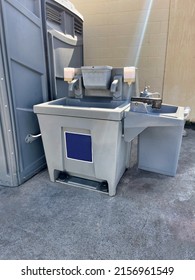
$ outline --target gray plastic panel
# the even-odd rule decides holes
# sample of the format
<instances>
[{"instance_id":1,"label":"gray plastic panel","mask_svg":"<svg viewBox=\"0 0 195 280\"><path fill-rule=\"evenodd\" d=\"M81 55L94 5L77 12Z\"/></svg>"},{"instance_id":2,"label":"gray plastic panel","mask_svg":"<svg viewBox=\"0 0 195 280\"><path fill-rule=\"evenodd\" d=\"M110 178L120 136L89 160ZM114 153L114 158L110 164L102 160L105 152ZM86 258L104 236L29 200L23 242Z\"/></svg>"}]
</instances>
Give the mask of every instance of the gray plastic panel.
<instances>
[{"instance_id":1,"label":"gray plastic panel","mask_svg":"<svg viewBox=\"0 0 195 280\"><path fill-rule=\"evenodd\" d=\"M7 88L6 83L7 76L6 74L7 72L4 66L3 55L3 51L2 44L3 40L0 40L0 185L9 186L14 186L18 184L18 180L16 174L16 161L14 145L13 132L11 124L11 120L10 109L8 105L8 94L9 88ZM1 35L2 35L2 24L0 24L0 38L3 39Z\"/></svg>"},{"instance_id":2,"label":"gray plastic panel","mask_svg":"<svg viewBox=\"0 0 195 280\"><path fill-rule=\"evenodd\" d=\"M138 168L149 171L171 176L175 176L176 174L180 152L182 140L183 127L181 126L169 127L150 127L145 130L139 135L138 150Z\"/></svg>"},{"instance_id":3,"label":"gray plastic panel","mask_svg":"<svg viewBox=\"0 0 195 280\"><path fill-rule=\"evenodd\" d=\"M70 11L74 14L78 16L79 18L83 19L82 15L79 13L71 2L72 1L66 0L55 0L53 1L59 4L59 5L65 8ZM52 2L51 0L47 0L47 2Z\"/></svg>"},{"instance_id":4,"label":"gray plastic panel","mask_svg":"<svg viewBox=\"0 0 195 280\"><path fill-rule=\"evenodd\" d=\"M66 82L64 82L64 67L69 67L80 68L83 64L83 36L82 32L79 34L75 34L75 21L79 21L82 28L82 17L76 10L72 4L68 1L55 1L47 0L45 4L51 6L54 11L60 11L62 22L58 24L50 19L47 19L47 27L48 35L47 42L48 48L49 70L51 93L51 99L54 99L63 97L68 96L68 87Z\"/></svg>"},{"instance_id":5,"label":"gray plastic panel","mask_svg":"<svg viewBox=\"0 0 195 280\"><path fill-rule=\"evenodd\" d=\"M67 39L66 35L63 36L55 31L50 31L48 35L50 36L48 41L50 53L49 55L50 59L50 78L52 85L52 98L54 99L63 97L68 95L68 88L66 82L64 82L64 67L69 67L80 68L83 63L83 48L82 44L79 44L74 40Z\"/></svg>"},{"instance_id":6,"label":"gray plastic panel","mask_svg":"<svg viewBox=\"0 0 195 280\"><path fill-rule=\"evenodd\" d=\"M23 6L28 10L31 11L31 12L39 17L40 13L40 9L39 0L30 1L28 0L18 0L18 3L19 1L22 5Z\"/></svg>"},{"instance_id":7,"label":"gray plastic panel","mask_svg":"<svg viewBox=\"0 0 195 280\"><path fill-rule=\"evenodd\" d=\"M7 160L6 148L5 143L4 131L2 126L2 122L1 113L0 111L0 184L7 185L7 184L9 185L11 180L9 176L9 168ZM0 93L1 95L1 91Z\"/></svg>"}]
</instances>

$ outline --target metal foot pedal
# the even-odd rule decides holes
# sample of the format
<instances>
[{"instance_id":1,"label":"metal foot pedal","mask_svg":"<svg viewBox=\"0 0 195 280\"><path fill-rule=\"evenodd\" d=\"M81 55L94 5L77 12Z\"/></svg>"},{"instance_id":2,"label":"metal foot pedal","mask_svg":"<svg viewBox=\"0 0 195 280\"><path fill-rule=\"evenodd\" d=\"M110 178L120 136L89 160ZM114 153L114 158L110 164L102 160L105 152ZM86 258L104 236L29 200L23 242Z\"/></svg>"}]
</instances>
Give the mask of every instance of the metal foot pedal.
<instances>
[{"instance_id":1,"label":"metal foot pedal","mask_svg":"<svg viewBox=\"0 0 195 280\"><path fill-rule=\"evenodd\" d=\"M74 176L72 176L65 172L60 172L59 176L56 180L56 182L69 185L72 186L78 187L91 190L108 194L108 185L107 181L104 181L100 182L86 179Z\"/></svg>"}]
</instances>

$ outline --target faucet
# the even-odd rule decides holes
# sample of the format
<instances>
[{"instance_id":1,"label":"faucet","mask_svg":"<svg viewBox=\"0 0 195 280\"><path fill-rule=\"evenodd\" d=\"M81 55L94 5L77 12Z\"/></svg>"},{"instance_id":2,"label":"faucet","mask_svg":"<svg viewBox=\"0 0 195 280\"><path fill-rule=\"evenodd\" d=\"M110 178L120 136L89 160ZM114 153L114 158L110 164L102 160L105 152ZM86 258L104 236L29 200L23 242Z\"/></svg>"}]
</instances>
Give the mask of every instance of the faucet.
<instances>
[{"instance_id":1,"label":"faucet","mask_svg":"<svg viewBox=\"0 0 195 280\"><path fill-rule=\"evenodd\" d=\"M145 86L144 91L143 90L140 94L140 97L133 97L132 96L131 101L134 101L146 103L149 105L152 105L152 108L159 109L161 108L162 100L159 93L154 93L148 92L149 86Z\"/></svg>"},{"instance_id":2,"label":"faucet","mask_svg":"<svg viewBox=\"0 0 195 280\"><path fill-rule=\"evenodd\" d=\"M145 86L143 91L141 92L140 93L140 97L148 97L149 94L148 89L151 87L149 86Z\"/></svg>"},{"instance_id":3,"label":"faucet","mask_svg":"<svg viewBox=\"0 0 195 280\"><path fill-rule=\"evenodd\" d=\"M162 100L161 98L157 98L143 97L132 97L131 100L132 101L147 103L148 105L152 105L152 108L159 109L161 108Z\"/></svg>"},{"instance_id":4,"label":"faucet","mask_svg":"<svg viewBox=\"0 0 195 280\"><path fill-rule=\"evenodd\" d=\"M140 93L140 97L155 98L160 98L160 93L156 92L152 93L154 92L150 92L147 90L151 87L149 86L145 86L143 91L141 92Z\"/></svg>"},{"instance_id":5,"label":"faucet","mask_svg":"<svg viewBox=\"0 0 195 280\"><path fill-rule=\"evenodd\" d=\"M76 89L78 88L79 84L79 79L77 78L73 79L69 84L69 91L72 92Z\"/></svg>"},{"instance_id":6,"label":"faucet","mask_svg":"<svg viewBox=\"0 0 195 280\"><path fill-rule=\"evenodd\" d=\"M83 96L83 91L82 84L81 75L76 75L78 76L75 76L73 80L69 82L68 91L69 92L68 95L69 97L82 98Z\"/></svg>"},{"instance_id":7,"label":"faucet","mask_svg":"<svg viewBox=\"0 0 195 280\"><path fill-rule=\"evenodd\" d=\"M119 79L113 79L115 80L111 83L111 87L110 90L112 93L116 92L119 81Z\"/></svg>"},{"instance_id":8,"label":"faucet","mask_svg":"<svg viewBox=\"0 0 195 280\"><path fill-rule=\"evenodd\" d=\"M113 77L113 80L110 87L110 91L113 95L113 100L122 100L122 77L121 75L117 75Z\"/></svg>"}]
</instances>

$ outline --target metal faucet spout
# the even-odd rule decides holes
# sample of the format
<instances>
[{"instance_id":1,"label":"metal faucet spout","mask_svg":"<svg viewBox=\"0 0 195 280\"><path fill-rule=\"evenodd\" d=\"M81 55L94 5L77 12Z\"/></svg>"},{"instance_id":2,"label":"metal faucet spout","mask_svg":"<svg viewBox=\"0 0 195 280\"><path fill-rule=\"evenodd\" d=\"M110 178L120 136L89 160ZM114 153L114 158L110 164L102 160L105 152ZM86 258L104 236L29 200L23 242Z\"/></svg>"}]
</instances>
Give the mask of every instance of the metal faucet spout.
<instances>
[{"instance_id":1,"label":"metal faucet spout","mask_svg":"<svg viewBox=\"0 0 195 280\"><path fill-rule=\"evenodd\" d=\"M71 92L75 91L73 90L76 89L78 87L79 83L79 79L73 79L69 84L69 91Z\"/></svg>"},{"instance_id":2,"label":"metal faucet spout","mask_svg":"<svg viewBox=\"0 0 195 280\"><path fill-rule=\"evenodd\" d=\"M116 79L112 82L110 90L112 93L116 92L119 81L120 80Z\"/></svg>"}]
</instances>

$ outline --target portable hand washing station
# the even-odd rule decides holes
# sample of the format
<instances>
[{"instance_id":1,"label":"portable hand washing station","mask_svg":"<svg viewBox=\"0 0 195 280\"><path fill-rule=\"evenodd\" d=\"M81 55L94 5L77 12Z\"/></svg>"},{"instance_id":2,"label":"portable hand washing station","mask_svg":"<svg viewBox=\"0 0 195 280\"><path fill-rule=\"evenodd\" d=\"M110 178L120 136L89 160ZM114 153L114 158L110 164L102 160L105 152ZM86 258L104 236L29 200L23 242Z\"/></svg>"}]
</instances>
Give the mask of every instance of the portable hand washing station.
<instances>
[{"instance_id":1,"label":"portable hand washing station","mask_svg":"<svg viewBox=\"0 0 195 280\"><path fill-rule=\"evenodd\" d=\"M176 172L182 139L182 135L184 123L184 108L162 104L160 98L135 97L136 70L134 67L114 68L107 66L88 66L79 68L64 68L64 79L68 84L70 94L66 97L34 106L34 111L38 117L49 172L50 180L62 183L105 192L112 196L116 194L116 187L125 170L129 167L131 142L139 134L138 149L138 167L142 169L168 175L174 176Z\"/></svg>"}]
</instances>

